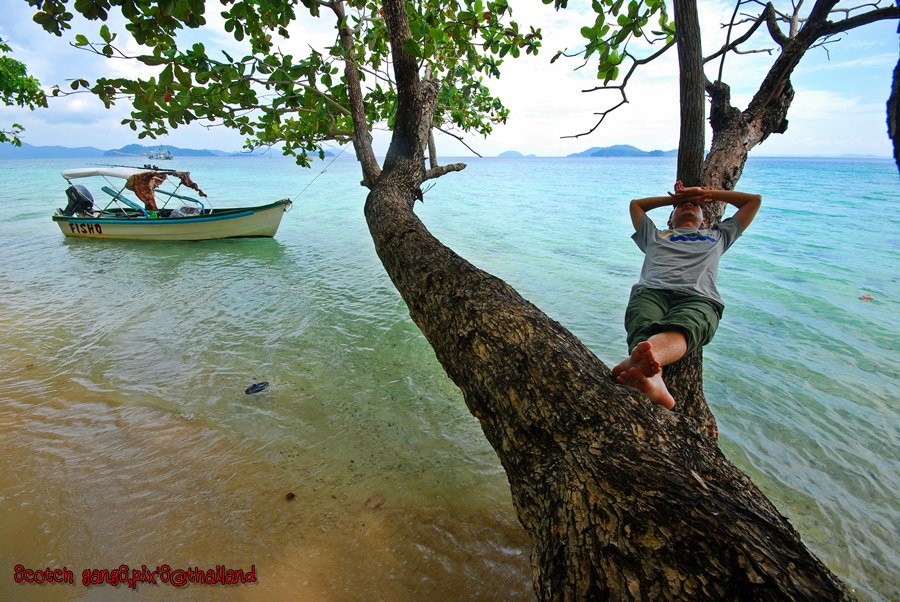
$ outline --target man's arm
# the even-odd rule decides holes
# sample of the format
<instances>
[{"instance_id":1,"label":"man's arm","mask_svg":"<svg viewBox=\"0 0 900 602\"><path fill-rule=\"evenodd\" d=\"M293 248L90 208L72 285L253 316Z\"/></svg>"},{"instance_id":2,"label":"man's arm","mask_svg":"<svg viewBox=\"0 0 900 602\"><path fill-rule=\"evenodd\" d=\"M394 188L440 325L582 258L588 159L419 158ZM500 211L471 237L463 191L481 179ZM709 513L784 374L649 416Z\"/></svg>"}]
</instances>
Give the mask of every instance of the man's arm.
<instances>
[{"instance_id":1,"label":"man's arm","mask_svg":"<svg viewBox=\"0 0 900 602\"><path fill-rule=\"evenodd\" d=\"M637 230L642 217L649 211L653 209L673 204L673 198L670 196L663 196L661 197L650 197L631 200L629 208L630 214L634 229Z\"/></svg>"},{"instance_id":2,"label":"man's arm","mask_svg":"<svg viewBox=\"0 0 900 602\"><path fill-rule=\"evenodd\" d=\"M756 194L752 194L735 191L717 190L712 190L710 195L713 200L727 203L734 206L738 209L733 218L741 227L742 231L746 230L754 219L761 205L761 196Z\"/></svg>"},{"instance_id":3,"label":"man's arm","mask_svg":"<svg viewBox=\"0 0 900 602\"><path fill-rule=\"evenodd\" d=\"M738 210L732 218L741 226L742 231L749 227L760 207L762 199L760 195L726 190L707 189L699 187L683 188L670 196L669 202L674 204L689 200L700 202L720 201L735 206Z\"/></svg>"}]
</instances>

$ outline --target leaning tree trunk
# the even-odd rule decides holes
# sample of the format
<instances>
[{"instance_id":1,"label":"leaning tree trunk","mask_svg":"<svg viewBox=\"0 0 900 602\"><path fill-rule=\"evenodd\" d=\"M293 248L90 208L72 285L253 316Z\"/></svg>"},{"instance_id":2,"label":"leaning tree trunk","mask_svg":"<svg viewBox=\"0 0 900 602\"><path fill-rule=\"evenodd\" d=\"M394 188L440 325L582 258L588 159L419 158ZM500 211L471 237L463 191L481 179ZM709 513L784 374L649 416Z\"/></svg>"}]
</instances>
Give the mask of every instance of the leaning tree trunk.
<instances>
[{"instance_id":1,"label":"leaning tree trunk","mask_svg":"<svg viewBox=\"0 0 900 602\"><path fill-rule=\"evenodd\" d=\"M399 99L394 135L384 166L365 203L366 218L379 258L448 375L460 387L469 410L476 416L506 471L518 517L533 541L532 566L535 589L541 600L656 599L836 600L851 597L840 581L805 548L794 530L746 476L729 463L692 418L659 408L634 391L615 383L608 368L573 335L523 298L506 283L473 266L433 237L412 210L424 173L424 152L437 94L435 82L418 80L416 64L402 49L409 36L404 0L385 0L385 17L390 31Z\"/></svg>"},{"instance_id":2,"label":"leaning tree trunk","mask_svg":"<svg viewBox=\"0 0 900 602\"><path fill-rule=\"evenodd\" d=\"M366 201L366 217L380 259L449 376L462 390L466 404L479 421L507 473L516 510L533 543L532 564L534 586L540 600L655 599L839 600L851 597L840 581L803 546L796 532L746 476L734 467L690 418L663 410L632 390L615 383L608 368L574 336L500 280L474 267L435 239L414 214L410 175L417 171L414 157L385 170Z\"/></svg>"},{"instance_id":3,"label":"leaning tree trunk","mask_svg":"<svg viewBox=\"0 0 900 602\"><path fill-rule=\"evenodd\" d=\"M893 74L891 93L887 105L887 120L888 132L893 144L895 163L900 170L900 58L895 68Z\"/></svg>"},{"instance_id":4,"label":"leaning tree trunk","mask_svg":"<svg viewBox=\"0 0 900 602\"><path fill-rule=\"evenodd\" d=\"M502 281L474 267L435 239L414 214L409 176L419 159L411 158L386 170L366 201L366 216L380 259L451 379L458 385L507 472L518 517L533 541L532 565L535 588L541 600L648 599L849 600L847 589L802 545L797 534L752 482L728 461L690 418L663 410L630 389L615 384L608 368L571 334Z\"/></svg>"}]
</instances>

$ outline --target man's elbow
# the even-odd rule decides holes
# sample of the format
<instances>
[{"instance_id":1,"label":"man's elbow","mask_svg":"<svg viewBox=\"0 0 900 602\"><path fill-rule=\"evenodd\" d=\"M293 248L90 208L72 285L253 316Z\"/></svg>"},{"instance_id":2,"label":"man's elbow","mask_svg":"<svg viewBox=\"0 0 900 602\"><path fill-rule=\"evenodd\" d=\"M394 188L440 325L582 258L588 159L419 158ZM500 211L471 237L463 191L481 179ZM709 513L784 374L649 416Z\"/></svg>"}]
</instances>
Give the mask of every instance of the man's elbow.
<instances>
[{"instance_id":1,"label":"man's elbow","mask_svg":"<svg viewBox=\"0 0 900 602\"><path fill-rule=\"evenodd\" d=\"M760 208L762 201L762 196L758 194L748 194L748 198L739 208L739 210L744 210L745 213L754 213Z\"/></svg>"}]
</instances>

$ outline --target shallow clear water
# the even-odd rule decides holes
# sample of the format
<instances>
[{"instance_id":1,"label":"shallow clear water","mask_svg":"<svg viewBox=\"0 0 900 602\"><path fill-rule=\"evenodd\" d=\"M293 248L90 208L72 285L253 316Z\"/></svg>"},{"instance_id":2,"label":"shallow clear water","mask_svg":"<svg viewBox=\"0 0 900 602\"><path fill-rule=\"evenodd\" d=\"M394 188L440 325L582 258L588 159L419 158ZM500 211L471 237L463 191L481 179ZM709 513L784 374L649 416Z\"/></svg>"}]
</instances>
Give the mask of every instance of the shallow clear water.
<instances>
[{"instance_id":1,"label":"shallow clear water","mask_svg":"<svg viewBox=\"0 0 900 602\"><path fill-rule=\"evenodd\" d=\"M76 585L17 585L0 578L0 599L103 599L110 586L81 586L82 569L149 566L256 568L256 585L232 587L193 585L178 592L186 598L361 599L531 599L527 541L515 518L503 469L379 265L361 213L365 194L355 162L341 158L304 171L282 158L177 158L172 166L189 171L219 206L260 203L300 194L275 239L156 244L64 239L48 214L63 202L61 169L92 163L55 160L0 162L0 236L7 259L0 273L0 572L9 578L16 563L35 568L66 566L74 571ZM810 547L864 599L898 598L898 377L898 177L889 160L754 159L748 165L738 188L764 194L764 206L753 226L723 260L719 284L728 308L718 334L705 353L705 389L720 426L722 448L770 497ZM504 279L571 330L608 363L622 359L624 302L642 261L630 238L627 199L669 190L676 167L671 159L482 159L437 182L417 211L436 235L466 258ZM138 585L143 598L168 599L172 587ZM262 380L272 383L266 392L245 396L243 388Z\"/></svg>"}]
</instances>

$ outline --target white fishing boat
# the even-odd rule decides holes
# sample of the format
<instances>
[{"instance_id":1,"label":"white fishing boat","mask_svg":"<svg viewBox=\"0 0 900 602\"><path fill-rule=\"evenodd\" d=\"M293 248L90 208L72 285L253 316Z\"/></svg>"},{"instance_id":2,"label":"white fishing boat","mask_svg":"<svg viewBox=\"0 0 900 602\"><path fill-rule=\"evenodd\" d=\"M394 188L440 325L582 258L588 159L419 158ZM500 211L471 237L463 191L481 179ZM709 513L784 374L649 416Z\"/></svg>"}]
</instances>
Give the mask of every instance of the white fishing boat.
<instances>
[{"instance_id":1,"label":"white fishing boat","mask_svg":"<svg viewBox=\"0 0 900 602\"><path fill-rule=\"evenodd\" d=\"M173 160L174 156L170 149L163 149L163 146L158 149L149 153L148 158L158 160Z\"/></svg>"},{"instance_id":2,"label":"white fishing boat","mask_svg":"<svg viewBox=\"0 0 900 602\"><path fill-rule=\"evenodd\" d=\"M213 208L205 194L191 178L189 173L147 166L143 168L112 166L65 170L61 175L70 184L66 191L68 202L66 208L55 211L52 218L65 236L85 238L165 241L184 240L189 241L213 239L255 237L273 237L277 231L284 213L292 207L292 201L285 199L264 205L228 208ZM109 197L105 206L100 209L91 188Z\"/></svg>"}]
</instances>

